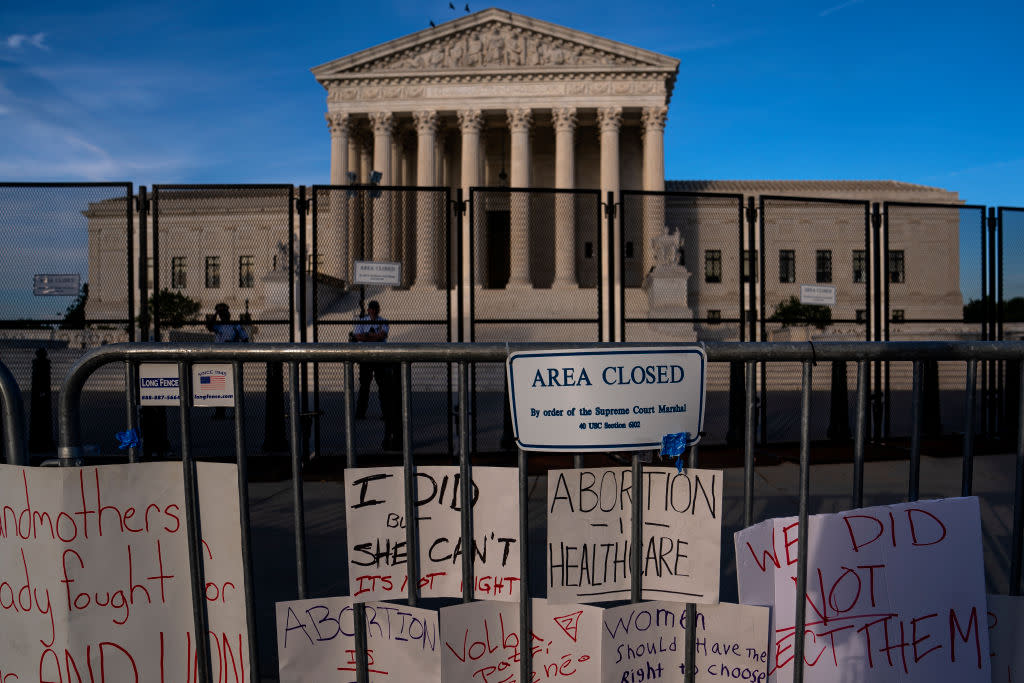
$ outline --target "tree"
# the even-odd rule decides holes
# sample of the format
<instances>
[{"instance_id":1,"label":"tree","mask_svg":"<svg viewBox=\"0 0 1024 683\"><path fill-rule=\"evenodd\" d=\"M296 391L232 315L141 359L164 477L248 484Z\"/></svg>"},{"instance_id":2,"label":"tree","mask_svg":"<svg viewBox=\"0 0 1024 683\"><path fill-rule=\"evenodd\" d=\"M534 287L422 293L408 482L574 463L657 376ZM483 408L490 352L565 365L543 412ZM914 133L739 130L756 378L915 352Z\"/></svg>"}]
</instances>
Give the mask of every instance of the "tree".
<instances>
[{"instance_id":1,"label":"tree","mask_svg":"<svg viewBox=\"0 0 1024 683\"><path fill-rule=\"evenodd\" d=\"M980 299L970 300L963 308L963 321L970 323L979 323L986 320L986 310L993 300L990 295ZM1024 297L1014 297L1003 302L1005 322L1024 322ZM993 316L997 314L993 305Z\"/></svg>"},{"instance_id":2,"label":"tree","mask_svg":"<svg viewBox=\"0 0 1024 683\"><path fill-rule=\"evenodd\" d=\"M824 330L832 321L831 308L827 306L804 304L795 296L791 296L786 300L781 302L775 307L775 311L770 320L776 322L781 322L783 327L805 325L812 325L820 330Z\"/></svg>"},{"instance_id":3,"label":"tree","mask_svg":"<svg viewBox=\"0 0 1024 683\"><path fill-rule=\"evenodd\" d=\"M150 317L154 317L154 299L158 305L161 324L172 328L179 328L188 323L197 321L196 317L201 307L200 303L181 293L163 288L158 295L151 297L147 303L147 310Z\"/></svg>"},{"instance_id":4,"label":"tree","mask_svg":"<svg viewBox=\"0 0 1024 683\"><path fill-rule=\"evenodd\" d=\"M88 299L89 289L88 283L83 283L79 294L74 301L68 306L63 320L60 324L60 329L84 329L86 318L86 304Z\"/></svg>"}]
</instances>

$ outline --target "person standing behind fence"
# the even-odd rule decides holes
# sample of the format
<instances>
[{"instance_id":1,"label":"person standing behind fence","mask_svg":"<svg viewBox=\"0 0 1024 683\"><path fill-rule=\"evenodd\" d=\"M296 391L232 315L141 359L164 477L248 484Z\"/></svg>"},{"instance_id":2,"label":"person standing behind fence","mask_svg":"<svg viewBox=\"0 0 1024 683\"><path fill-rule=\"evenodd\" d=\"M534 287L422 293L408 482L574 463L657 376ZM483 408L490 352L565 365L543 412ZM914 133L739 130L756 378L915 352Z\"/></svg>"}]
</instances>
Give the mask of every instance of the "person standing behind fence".
<instances>
[{"instance_id":1,"label":"person standing behind fence","mask_svg":"<svg viewBox=\"0 0 1024 683\"><path fill-rule=\"evenodd\" d=\"M249 335L240 323L231 321L229 306L222 301L215 306L215 313L206 315L206 326L208 330L214 333L214 343L243 343L251 341ZM216 407L212 419L223 419L227 417L224 407Z\"/></svg>"},{"instance_id":2,"label":"person standing behind fence","mask_svg":"<svg viewBox=\"0 0 1024 683\"><path fill-rule=\"evenodd\" d=\"M368 408L370 385L375 378L377 384L379 401L384 422L385 435L381 450L399 450L401 441L396 408L398 404L395 387L396 374L391 364L375 362L376 363L360 363L359 378L359 388L356 409L356 419L364 419ZM373 299L367 304L366 313L360 317L351 337L353 341L363 343L383 343L387 341L389 330L387 320L380 315L380 304Z\"/></svg>"}]
</instances>

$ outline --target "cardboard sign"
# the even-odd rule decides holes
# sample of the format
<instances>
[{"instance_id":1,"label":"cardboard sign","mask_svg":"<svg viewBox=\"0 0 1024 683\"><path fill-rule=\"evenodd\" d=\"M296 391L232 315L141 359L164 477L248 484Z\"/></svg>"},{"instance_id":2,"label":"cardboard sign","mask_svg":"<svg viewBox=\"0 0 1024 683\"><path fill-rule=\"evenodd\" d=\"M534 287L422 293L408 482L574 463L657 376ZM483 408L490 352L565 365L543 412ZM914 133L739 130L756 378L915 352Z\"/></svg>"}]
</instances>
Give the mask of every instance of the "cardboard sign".
<instances>
[{"instance_id":1,"label":"cardboard sign","mask_svg":"<svg viewBox=\"0 0 1024 683\"><path fill-rule=\"evenodd\" d=\"M800 303L807 305L817 305L836 306L836 288L833 286L821 285L800 285Z\"/></svg>"},{"instance_id":2,"label":"cardboard sign","mask_svg":"<svg viewBox=\"0 0 1024 683\"><path fill-rule=\"evenodd\" d=\"M619 683L623 681L683 681L686 671L686 605L676 602L647 602L603 610L602 683ZM724 680L734 680L764 683L767 677L769 627L769 608L721 603L701 606L696 613L696 681L708 683Z\"/></svg>"},{"instance_id":3,"label":"cardboard sign","mask_svg":"<svg viewBox=\"0 0 1024 683\"><path fill-rule=\"evenodd\" d=\"M407 596L407 573L404 469L399 467L349 469L345 473L345 504L350 592L357 600L402 599ZM474 595L480 599L519 600L520 560L518 472L515 468L474 467L472 471L474 536ZM450 466L417 467L417 509L418 513L420 586L422 597L462 597L461 480L458 467Z\"/></svg>"},{"instance_id":4,"label":"cardboard sign","mask_svg":"<svg viewBox=\"0 0 1024 683\"><path fill-rule=\"evenodd\" d=\"M596 348L567 351L534 351L513 353L508 357L507 366L513 428L518 444L525 450L556 451L594 451L651 449L660 447L664 435L688 431L690 444L698 442L703 421L706 359L703 349L697 345L668 348L634 348L611 351Z\"/></svg>"},{"instance_id":5,"label":"cardboard sign","mask_svg":"<svg viewBox=\"0 0 1024 683\"><path fill-rule=\"evenodd\" d=\"M276 617L280 683L305 683L309 681L337 681L341 683L356 683L356 660L353 600L348 597L330 597L325 598L276 603ZM441 649L439 641L438 615L436 611L385 603L368 603L365 607L369 680L375 683L410 681L441 682Z\"/></svg>"},{"instance_id":6,"label":"cardboard sign","mask_svg":"<svg viewBox=\"0 0 1024 683\"><path fill-rule=\"evenodd\" d=\"M0 465L0 609L0 630L3 634L0 681L98 681L125 683L192 680L196 654L185 516L182 464L168 462L76 468L28 468ZM245 592L235 465L197 462L204 553L205 591L213 672L217 680L238 683L250 680L244 599Z\"/></svg>"},{"instance_id":7,"label":"cardboard sign","mask_svg":"<svg viewBox=\"0 0 1024 683\"><path fill-rule=\"evenodd\" d=\"M596 602L630 599L630 548L632 509L632 471L628 468L552 470L548 472L548 545L547 556L548 600L554 603ZM692 469L679 472L673 467L645 467L643 471L642 502L643 513L642 586L644 599L665 598L688 602L717 603L719 588L723 477L720 471Z\"/></svg>"},{"instance_id":8,"label":"cardboard sign","mask_svg":"<svg viewBox=\"0 0 1024 683\"><path fill-rule=\"evenodd\" d=\"M139 363L139 397L140 405L149 406L177 406L180 402L179 373L177 364L171 363Z\"/></svg>"},{"instance_id":9,"label":"cardboard sign","mask_svg":"<svg viewBox=\"0 0 1024 683\"><path fill-rule=\"evenodd\" d=\"M354 273L353 280L354 284L371 285L389 285L396 286L401 285L401 262L395 262L357 261L354 264Z\"/></svg>"},{"instance_id":10,"label":"cardboard sign","mask_svg":"<svg viewBox=\"0 0 1024 683\"><path fill-rule=\"evenodd\" d=\"M988 617L992 675L992 683L1024 683L1024 627L1024 597L1014 596L988 595Z\"/></svg>"},{"instance_id":11,"label":"cardboard sign","mask_svg":"<svg viewBox=\"0 0 1024 683\"><path fill-rule=\"evenodd\" d=\"M33 295L38 296L78 296L81 290L80 279L80 274L35 274L33 281Z\"/></svg>"},{"instance_id":12,"label":"cardboard sign","mask_svg":"<svg viewBox=\"0 0 1024 683\"><path fill-rule=\"evenodd\" d=\"M520 617L518 603L480 601L441 609L442 637L442 673L445 681L489 681L509 683L519 682L521 653L519 632ZM594 683L601 679L601 609L582 605L551 605L539 598L531 601L532 612L531 647L534 674L533 681L544 681L563 678Z\"/></svg>"},{"instance_id":13,"label":"cardboard sign","mask_svg":"<svg viewBox=\"0 0 1024 683\"><path fill-rule=\"evenodd\" d=\"M875 507L810 517L808 544L804 680L810 683L854 680L889 681L934 681L945 680L989 682L990 666L980 516L977 498L958 498ZM769 671L773 680L792 681L797 566L798 522L796 518L767 520L735 534L740 602L772 606L774 643L770 646Z\"/></svg>"},{"instance_id":14,"label":"cardboard sign","mask_svg":"<svg viewBox=\"0 0 1024 683\"><path fill-rule=\"evenodd\" d=\"M234 407L234 385L233 366L229 363L198 363L193 366L193 405L197 407Z\"/></svg>"}]
</instances>

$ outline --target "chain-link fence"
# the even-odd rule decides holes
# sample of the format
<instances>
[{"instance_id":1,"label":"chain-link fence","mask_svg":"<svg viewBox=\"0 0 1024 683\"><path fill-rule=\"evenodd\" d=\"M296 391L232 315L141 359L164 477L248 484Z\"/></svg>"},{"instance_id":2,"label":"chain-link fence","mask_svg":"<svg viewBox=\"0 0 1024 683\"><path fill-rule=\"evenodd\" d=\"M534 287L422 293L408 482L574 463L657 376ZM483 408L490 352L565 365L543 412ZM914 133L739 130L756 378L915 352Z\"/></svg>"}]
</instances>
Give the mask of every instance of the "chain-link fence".
<instances>
[{"instance_id":1,"label":"chain-link fence","mask_svg":"<svg viewBox=\"0 0 1024 683\"><path fill-rule=\"evenodd\" d=\"M84 352L104 344L134 340L135 301L131 286L134 262L133 222L134 208L132 183L0 183L0 228L4 266L0 274L0 360L12 370L24 398L30 429L29 449L37 454L53 451L52 417L61 379ZM124 416L123 369L110 367L91 379L85 390L103 395L118 417ZM114 432L100 418L88 424L85 439L98 448L110 448Z\"/></svg>"},{"instance_id":2,"label":"chain-link fence","mask_svg":"<svg viewBox=\"0 0 1024 683\"><path fill-rule=\"evenodd\" d=\"M313 186L312 191L312 233L306 273L311 295L308 306L313 341L346 342L379 323L359 319L368 313L366 304L375 300L388 328L387 342L398 343L452 342L453 302L457 269L452 241L450 191L446 188L354 186ZM353 436L357 453L400 449L399 408L400 377L397 368L386 364L368 364L356 368L352 389L357 420ZM422 364L414 368L411 378L415 452L451 453L453 439L452 373L448 364ZM313 449L329 454L339 451L345 440L343 416L346 389L341 366L316 367L311 409L318 416ZM397 263L397 281L391 284L356 283L355 262Z\"/></svg>"}]
</instances>

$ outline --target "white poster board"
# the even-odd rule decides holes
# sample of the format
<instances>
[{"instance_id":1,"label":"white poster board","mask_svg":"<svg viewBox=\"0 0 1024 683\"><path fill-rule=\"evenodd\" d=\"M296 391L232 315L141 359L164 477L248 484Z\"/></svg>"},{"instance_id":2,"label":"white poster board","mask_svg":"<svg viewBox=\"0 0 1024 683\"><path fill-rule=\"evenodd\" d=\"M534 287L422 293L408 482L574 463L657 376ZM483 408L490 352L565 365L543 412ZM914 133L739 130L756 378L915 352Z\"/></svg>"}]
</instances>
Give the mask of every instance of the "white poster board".
<instances>
[{"instance_id":1,"label":"white poster board","mask_svg":"<svg viewBox=\"0 0 1024 683\"><path fill-rule=\"evenodd\" d=\"M988 617L992 674L992 683L1024 683L1024 597L1016 596L988 595Z\"/></svg>"},{"instance_id":2,"label":"white poster board","mask_svg":"<svg viewBox=\"0 0 1024 683\"><path fill-rule=\"evenodd\" d=\"M683 682L686 670L686 605L676 602L644 602L603 610L602 683L620 683L624 681L658 681ZM700 606L695 615L696 635L696 682L707 683L731 679L762 683L767 679L769 628L769 608L721 603Z\"/></svg>"},{"instance_id":3,"label":"white poster board","mask_svg":"<svg viewBox=\"0 0 1024 683\"><path fill-rule=\"evenodd\" d=\"M345 473L345 504L350 592L357 600L404 599L407 595L407 575L404 471L402 467L349 469ZM518 600L520 579L519 502L518 470L514 468L475 466L472 470L474 534L474 595L479 599ZM421 597L462 597L461 485L459 468L452 466L417 467L417 501L420 556Z\"/></svg>"},{"instance_id":4,"label":"white poster board","mask_svg":"<svg viewBox=\"0 0 1024 683\"><path fill-rule=\"evenodd\" d=\"M442 639L442 671L444 681L500 681L511 683L519 681L521 653L519 603L480 601L441 609ZM564 679L598 683L601 673L601 608L581 605L551 605L539 598L531 601L532 612L531 647L533 662L534 681Z\"/></svg>"},{"instance_id":5,"label":"white poster board","mask_svg":"<svg viewBox=\"0 0 1024 683\"><path fill-rule=\"evenodd\" d=\"M548 474L548 539L547 558L548 600L554 603L600 602L630 598L630 549L632 510L632 473L629 468L552 470ZM644 599L668 599L706 604L718 602L720 569L723 475L720 471L669 467L644 467L641 492L643 512L642 586Z\"/></svg>"},{"instance_id":6,"label":"white poster board","mask_svg":"<svg viewBox=\"0 0 1024 683\"><path fill-rule=\"evenodd\" d=\"M189 670L196 655L185 517L182 464L169 462L75 468L28 468L0 465L0 500L4 503L0 523L0 621L3 645L0 660L0 681L60 681L88 679L92 670L99 680L130 683L191 680ZM249 655L246 629L243 576L236 466L228 464L197 463L210 646L214 674L229 683L249 681Z\"/></svg>"},{"instance_id":7,"label":"white poster board","mask_svg":"<svg viewBox=\"0 0 1024 683\"><path fill-rule=\"evenodd\" d=\"M396 286L401 285L401 262L367 261L356 260L354 264L354 272L353 283L359 285L387 285Z\"/></svg>"},{"instance_id":8,"label":"white poster board","mask_svg":"<svg viewBox=\"0 0 1024 683\"><path fill-rule=\"evenodd\" d=\"M528 450L573 452L584 451L632 450L659 448L664 435L689 432L691 444L698 442L704 415L706 356L701 346L681 346L667 348L587 349L517 352L508 356L507 367L513 431L521 448Z\"/></svg>"},{"instance_id":9,"label":"white poster board","mask_svg":"<svg viewBox=\"0 0 1024 683\"><path fill-rule=\"evenodd\" d=\"M180 398L179 377L177 363L139 363L139 400L141 406L179 406Z\"/></svg>"},{"instance_id":10,"label":"white poster board","mask_svg":"<svg viewBox=\"0 0 1024 683\"><path fill-rule=\"evenodd\" d=\"M352 597L328 597L276 603L276 624L280 683L304 683L312 681L336 681L340 683L356 683L355 623ZM368 603L365 607L369 680L373 683L420 681L427 683L440 683L441 665L438 618L436 611L386 603Z\"/></svg>"},{"instance_id":11,"label":"white poster board","mask_svg":"<svg viewBox=\"0 0 1024 683\"><path fill-rule=\"evenodd\" d=\"M904 682L945 680L989 682L990 670L980 516L977 498L957 498L874 507L832 514L814 515L809 518L804 680L809 683L860 680ZM798 536L797 518L769 519L735 534L740 602L772 606L774 636L768 668L774 681L792 681Z\"/></svg>"}]
</instances>

